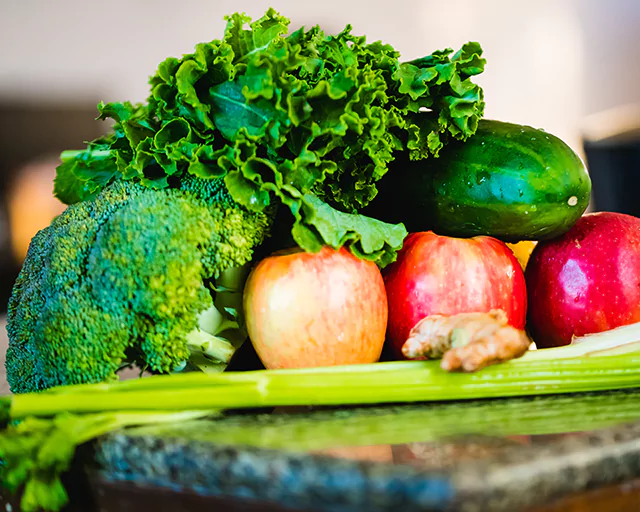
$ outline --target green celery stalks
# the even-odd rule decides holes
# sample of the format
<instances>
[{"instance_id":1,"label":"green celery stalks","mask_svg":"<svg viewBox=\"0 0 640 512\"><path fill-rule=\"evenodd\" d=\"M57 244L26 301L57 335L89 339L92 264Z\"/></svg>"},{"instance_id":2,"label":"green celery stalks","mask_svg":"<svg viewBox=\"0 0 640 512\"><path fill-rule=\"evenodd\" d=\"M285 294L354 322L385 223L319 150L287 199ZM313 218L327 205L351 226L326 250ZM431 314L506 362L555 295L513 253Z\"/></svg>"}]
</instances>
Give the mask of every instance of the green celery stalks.
<instances>
[{"instance_id":1,"label":"green celery stalks","mask_svg":"<svg viewBox=\"0 0 640 512\"><path fill-rule=\"evenodd\" d=\"M589 356L554 360L520 360L490 367L473 374L447 373L440 369L438 361L395 362L301 370L268 370L214 374L198 373L153 377L110 384L61 388L48 393L15 395L11 403L11 416L16 419L32 415L56 414L60 411L83 413L114 410L190 410L292 405L335 405L435 401L567 393L640 387L640 353L609 356Z\"/></svg>"}]
</instances>

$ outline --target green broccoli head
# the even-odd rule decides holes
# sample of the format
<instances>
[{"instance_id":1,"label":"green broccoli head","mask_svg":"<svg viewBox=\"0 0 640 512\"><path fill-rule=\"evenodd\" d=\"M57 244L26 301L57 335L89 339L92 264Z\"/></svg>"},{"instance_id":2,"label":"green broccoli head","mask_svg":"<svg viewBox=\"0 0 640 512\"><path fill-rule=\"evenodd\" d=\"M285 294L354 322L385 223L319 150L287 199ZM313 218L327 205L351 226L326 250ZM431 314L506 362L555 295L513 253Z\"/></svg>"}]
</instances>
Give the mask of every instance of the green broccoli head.
<instances>
[{"instance_id":1,"label":"green broccoli head","mask_svg":"<svg viewBox=\"0 0 640 512\"><path fill-rule=\"evenodd\" d=\"M251 260L254 248L262 242L270 226L270 217L262 213L253 213L204 192L211 188L191 183L189 190L175 189L153 190L130 182L116 181L92 200L72 205L34 238L10 300L8 318L9 347L6 361L7 375L12 391L20 393L66 384L105 381L116 377L117 370L124 364L132 362L156 372L170 372L183 365L191 357L187 335L197 328L200 313L214 305L212 294L205 283L232 267L242 266Z\"/></svg>"}]
</instances>

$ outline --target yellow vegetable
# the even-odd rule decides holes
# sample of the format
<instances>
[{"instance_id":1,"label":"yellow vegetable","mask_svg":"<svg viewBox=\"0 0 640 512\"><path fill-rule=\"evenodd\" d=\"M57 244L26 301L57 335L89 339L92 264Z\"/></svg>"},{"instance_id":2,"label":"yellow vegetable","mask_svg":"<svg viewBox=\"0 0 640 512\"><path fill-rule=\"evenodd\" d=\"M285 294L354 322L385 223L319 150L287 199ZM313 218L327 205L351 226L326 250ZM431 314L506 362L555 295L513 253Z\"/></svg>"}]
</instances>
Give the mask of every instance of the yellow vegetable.
<instances>
[{"instance_id":1,"label":"yellow vegetable","mask_svg":"<svg viewBox=\"0 0 640 512\"><path fill-rule=\"evenodd\" d=\"M531 254L536 245L537 242L533 241L523 241L513 244L508 242L507 244L514 253L520 264L524 271L529 260Z\"/></svg>"}]
</instances>

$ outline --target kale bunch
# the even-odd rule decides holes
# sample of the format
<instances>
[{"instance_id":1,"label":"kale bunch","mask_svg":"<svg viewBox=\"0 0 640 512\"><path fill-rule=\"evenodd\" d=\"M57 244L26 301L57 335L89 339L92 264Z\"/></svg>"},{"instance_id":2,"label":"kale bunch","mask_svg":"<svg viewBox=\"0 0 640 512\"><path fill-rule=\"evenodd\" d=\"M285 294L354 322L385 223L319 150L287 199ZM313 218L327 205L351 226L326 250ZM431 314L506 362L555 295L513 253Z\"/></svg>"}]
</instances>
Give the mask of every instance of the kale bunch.
<instances>
[{"instance_id":1,"label":"kale bunch","mask_svg":"<svg viewBox=\"0 0 640 512\"><path fill-rule=\"evenodd\" d=\"M114 119L113 133L90 144L86 150L66 153L57 175L55 193L67 204L91 198L106 184L116 179L134 180L154 189L170 188L183 177L222 178L233 200L250 211L261 211L274 204L287 206L295 220L291 232L296 243L305 250L317 251L324 245L352 245L357 255L384 265L393 260L406 231L363 218L348 220L339 214L341 221L333 230L322 229L321 225L334 222L335 212L357 214L375 198L379 181L398 152L419 160L436 154L451 139L465 140L475 132L484 108L482 89L471 79L485 68L478 43L468 43L455 53L449 49L409 62L400 62L399 53L390 46L353 35L350 26L337 35L326 35L318 26L288 33L289 20L270 9L262 18L253 22L242 14L229 15L223 39L197 45L193 53L163 61L150 81L151 91L146 104L112 103L99 105L100 119Z\"/></svg>"}]
</instances>

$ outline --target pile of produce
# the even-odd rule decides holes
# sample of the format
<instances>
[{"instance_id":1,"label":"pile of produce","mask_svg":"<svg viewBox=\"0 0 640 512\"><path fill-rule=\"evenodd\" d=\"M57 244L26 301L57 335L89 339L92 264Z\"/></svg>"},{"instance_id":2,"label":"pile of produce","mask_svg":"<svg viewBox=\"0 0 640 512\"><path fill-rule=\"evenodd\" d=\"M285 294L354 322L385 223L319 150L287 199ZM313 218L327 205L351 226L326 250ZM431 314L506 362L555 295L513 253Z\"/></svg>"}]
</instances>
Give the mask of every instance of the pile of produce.
<instances>
[{"instance_id":1,"label":"pile of produce","mask_svg":"<svg viewBox=\"0 0 640 512\"><path fill-rule=\"evenodd\" d=\"M11 492L22 492L23 510L59 510L68 499L59 477L69 466L77 446L118 428L212 417L224 409L275 405L327 405L463 399L618 389L640 386L639 320L640 309L640 219L618 214L585 214L592 186L583 163L565 143L545 131L483 118L483 92L473 79L486 64L477 42L403 63L393 47L353 35L350 28L330 36L317 27L288 33L288 20L271 10L256 22L237 14L229 17L223 39L197 45L194 53L162 62L152 79L147 102L99 104L100 119L113 119L113 131L81 150L65 151L55 181L54 195L70 206L33 240L9 304L7 376L14 395L0 398L0 483ZM118 372L133 365L151 376L119 382ZM263 365L229 372L245 363L252 348Z\"/></svg>"}]
</instances>

